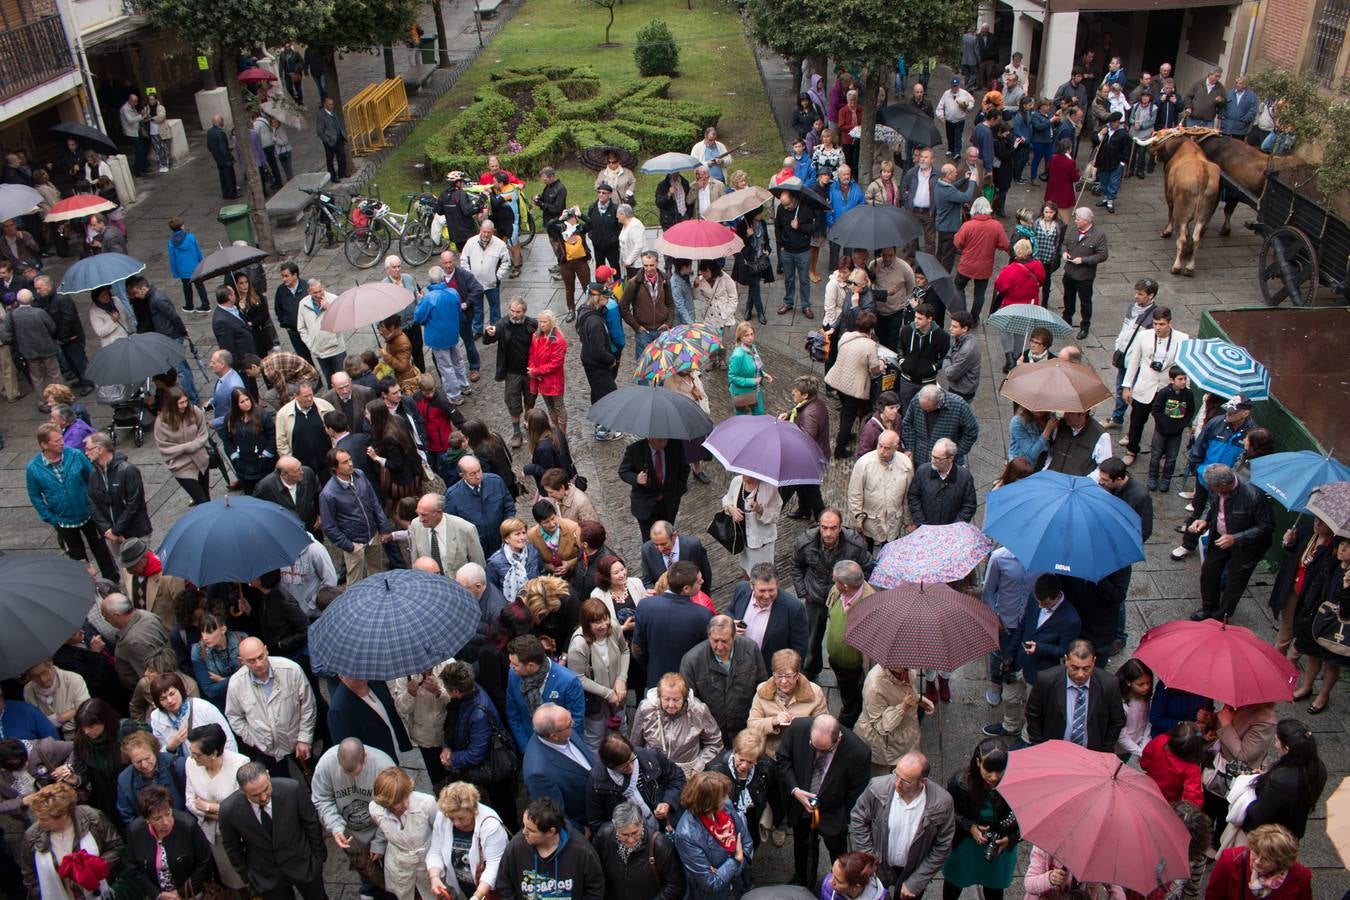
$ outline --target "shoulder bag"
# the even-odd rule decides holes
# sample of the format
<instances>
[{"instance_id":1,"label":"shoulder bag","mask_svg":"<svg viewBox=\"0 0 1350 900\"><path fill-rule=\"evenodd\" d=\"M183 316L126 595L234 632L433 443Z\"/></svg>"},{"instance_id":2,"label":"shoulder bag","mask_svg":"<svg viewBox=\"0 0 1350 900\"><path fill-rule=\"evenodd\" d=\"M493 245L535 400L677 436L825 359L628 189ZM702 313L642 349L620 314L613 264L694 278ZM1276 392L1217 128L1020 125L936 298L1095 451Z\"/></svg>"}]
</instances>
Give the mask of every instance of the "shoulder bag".
<instances>
[{"instance_id":1,"label":"shoulder bag","mask_svg":"<svg viewBox=\"0 0 1350 900\"><path fill-rule=\"evenodd\" d=\"M1322 649L1341 657L1350 657L1350 621L1341 617L1340 605L1333 601L1325 601L1315 614L1310 630L1316 642Z\"/></svg>"},{"instance_id":2,"label":"shoulder bag","mask_svg":"<svg viewBox=\"0 0 1350 900\"><path fill-rule=\"evenodd\" d=\"M487 756L483 762L465 772L466 779L476 785L485 785L498 783L506 780L512 776L517 766L517 759L514 748L508 735L501 730L493 717L482 704L478 702L477 707L487 718L492 734Z\"/></svg>"},{"instance_id":3,"label":"shoulder bag","mask_svg":"<svg viewBox=\"0 0 1350 900\"><path fill-rule=\"evenodd\" d=\"M729 553L735 555L743 552L746 548L746 536L744 522L737 523L723 510L719 510L708 527L707 532Z\"/></svg>"},{"instance_id":4,"label":"shoulder bag","mask_svg":"<svg viewBox=\"0 0 1350 900\"><path fill-rule=\"evenodd\" d=\"M486 867L485 849L482 842L481 835L481 827L480 825L476 838L480 859L479 863L475 868L474 878L475 886L481 881L482 875ZM483 895L483 900L501 900L500 894L495 886ZM493 819L485 819L484 822L491 821ZM501 823L500 819L496 819L500 825Z\"/></svg>"},{"instance_id":5,"label":"shoulder bag","mask_svg":"<svg viewBox=\"0 0 1350 900\"><path fill-rule=\"evenodd\" d=\"M1112 364L1115 368L1123 371L1127 368L1126 357L1142 326L1137 323L1124 350L1119 350L1113 351L1112 358Z\"/></svg>"}]
</instances>

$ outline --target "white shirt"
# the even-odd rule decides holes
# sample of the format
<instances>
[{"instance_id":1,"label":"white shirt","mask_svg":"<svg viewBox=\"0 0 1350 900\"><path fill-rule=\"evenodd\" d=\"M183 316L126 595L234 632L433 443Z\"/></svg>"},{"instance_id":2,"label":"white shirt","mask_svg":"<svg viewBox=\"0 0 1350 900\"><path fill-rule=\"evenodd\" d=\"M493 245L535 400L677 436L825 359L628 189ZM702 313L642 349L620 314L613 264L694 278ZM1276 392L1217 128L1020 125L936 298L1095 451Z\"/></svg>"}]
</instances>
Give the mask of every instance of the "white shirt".
<instances>
[{"instance_id":1,"label":"white shirt","mask_svg":"<svg viewBox=\"0 0 1350 900\"><path fill-rule=\"evenodd\" d=\"M398 746L398 739L387 712L378 696L373 691L368 690L366 694L359 698L376 713L389 729L394 746Z\"/></svg>"},{"instance_id":2,"label":"white shirt","mask_svg":"<svg viewBox=\"0 0 1350 900\"><path fill-rule=\"evenodd\" d=\"M926 806L926 788L921 790L915 800L906 802L896 791L893 795L888 816L888 843L887 862L894 867L902 868L906 865L908 851L919 828Z\"/></svg>"},{"instance_id":3,"label":"white shirt","mask_svg":"<svg viewBox=\"0 0 1350 900\"><path fill-rule=\"evenodd\" d=\"M546 740L541 739L541 743L545 746L555 751L570 759L585 770L589 771L592 768L589 762L570 740L561 744Z\"/></svg>"},{"instance_id":4,"label":"white shirt","mask_svg":"<svg viewBox=\"0 0 1350 900\"><path fill-rule=\"evenodd\" d=\"M916 188L913 200L914 208L927 209L931 208L930 186L929 181L932 171L931 167L926 173L921 167L916 174Z\"/></svg>"},{"instance_id":5,"label":"white shirt","mask_svg":"<svg viewBox=\"0 0 1350 900\"><path fill-rule=\"evenodd\" d=\"M606 767L606 772L612 782L623 788L626 799L638 807L646 820L655 821L653 812L642 796L638 788L640 771L640 760L635 754L632 761L633 769L630 775L626 777L622 774Z\"/></svg>"},{"instance_id":6,"label":"white shirt","mask_svg":"<svg viewBox=\"0 0 1350 900\"><path fill-rule=\"evenodd\" d=\"M272 815L272 803L270 799L264 806L259 806L250 802L250 806L260 824L262 823L262 815L264 810L270 818Z\"/></svg>"},{"instance_id":7,"label":"white shirt","mask_svg":"<svg viewBox=\"0 0 1350 900\"><path fill-rule=\"evenodd\" d=\"M761 609L752 597L746 608L743 619L746 624L746 631L745 636L751 639L758 646L762 646L767 626L772 611L772 603Z\"/></svg>"},{"instance_id":8,"label":"white shirt","mask_svg":"<svg viewBox=\"0 0 1350 900\"><path fill-rule=\"evenodd\" d=\"M641 267L641 254L645 240L645 226L635 216L630 218L628 222L622 229L619 237L621 262L625 267L636 268Z\"/></svg>"}]
</instances>

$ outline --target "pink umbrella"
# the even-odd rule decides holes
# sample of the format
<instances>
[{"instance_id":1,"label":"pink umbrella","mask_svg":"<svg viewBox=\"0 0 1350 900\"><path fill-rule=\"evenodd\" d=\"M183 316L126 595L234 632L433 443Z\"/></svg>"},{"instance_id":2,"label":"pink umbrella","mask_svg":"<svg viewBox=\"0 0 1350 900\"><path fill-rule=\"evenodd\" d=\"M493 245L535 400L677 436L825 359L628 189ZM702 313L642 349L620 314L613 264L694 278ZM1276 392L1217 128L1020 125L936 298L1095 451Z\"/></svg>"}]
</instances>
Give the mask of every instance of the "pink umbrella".
<instances>
[{"instance_id":1,"label":"pink umbrella","mask_svg":"<svg viewBox=\"0 0 1350 900\"><path fill-rule=\"evenodd\" d=\"M667 229L654 243L655 248L668 257L680 259L721 259L742 249L745 243L732 229L712 221L692 219L683 221Z\"/></svg>"},{"instance_id":2,"label":"pink umbrella","mask_svg":"<svg viewBox=\"0 0 1350 900\"><path fill-rule=\"evenodd\" d=\"M330 305L320 320L322 330L333 332L346 332L379 322L392 315L397 315L415 299L412 293L403 287L389 283L376 282L360 285L343 292Z\"/></svg>"},{"instance_id":3,"label":"pink umbrella","mask_svg":"<svg viewBox=\"0 0 1350 900\"><path fill-rule=\"evenodd\" d=\"M278 80L276 75L265 69L256 66L245 69L239 73L238 80L242 83L274 82Z\"/></svg>"},{"instance_id":4,"label":"pink umbrella","mask_svg":"<svg viewBox=\"0 0 1350 900\"><path fill-rule=\"evenodd\" d=\"M83 218L94 214L111 210L116 208L119 204L94 194L77 194L62 199L52 206L45 215L44 220L50 222L62 221Z\"/></svg>"},{"instance_id":5,"label":"pink umbrella","mask_svg":"<svg viewBox=\"0 0 1350 900\"><path fill-rule=\"evenodd\" d=\"M1197 622L1178 620L1156 626L1145 633L1135 655L1170 687L1220 701L1235 707L1261 703L1291 701L1298 676L1298 669L1272 646L1246 628L1211 620Z\"/></svg>"},{"instance_id":6,"label":"pink umbrella","mask_svg":"<svg viewBox=\"0 0 1350 900\"><path fill-rule=\"evenodd\" d=\"M1009 754L1006 773L996 789L1012 808L1023 837L1061 862L1080 881L1118 885L1146 895L1161 885L1189 876L1189 833L1149 776L1127 766L1113 754L1093 751L1063 740L1051 740Z\"/></svg>"}]
</instances>

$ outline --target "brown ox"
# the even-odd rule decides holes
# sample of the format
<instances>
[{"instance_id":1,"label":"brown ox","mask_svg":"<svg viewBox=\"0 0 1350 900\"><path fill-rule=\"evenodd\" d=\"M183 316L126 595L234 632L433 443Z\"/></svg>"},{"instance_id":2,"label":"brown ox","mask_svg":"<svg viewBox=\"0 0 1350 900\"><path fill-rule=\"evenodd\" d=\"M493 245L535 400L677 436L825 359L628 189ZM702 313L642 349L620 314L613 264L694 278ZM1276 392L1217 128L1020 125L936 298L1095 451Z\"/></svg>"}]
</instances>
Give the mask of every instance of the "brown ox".
<instances>
[{"instance_id":1,"label":"brown ox","mask_svg":"<svg viewBox=\"0 0 1350 900\"><path fill-rule=\"evenodd\" d=\"M1206 134L1195 135L1195 139L1206 157L1219 166L1223 173L1254 197L1259 198L1263 190L1267 169L1271 167L1270 155L1238 139L1211 131ZM1231 217L1240 201L1235 198L1228 198L1224 205L1224 220L1219 235L1226 236L1230 234Z\"/></svg>"},{"instance_id":2,"label":"brown ox","mask_svg":"<svg viewBox=\"0 0 1350 900\"><path fill-rule=\"evenodd\" d=\"M1159 236L1166 238L1176 232L1177 255L1171 268L1171 274L1194 276L1195 255L1201 236L1217 206L1220 187L1220 167L1208 159L1195 142L1178 130L1163 130L1147 141L1142 142L1164 165L1164 192L1169 211L1169 222Z\"/></svg>"}]
</instances>

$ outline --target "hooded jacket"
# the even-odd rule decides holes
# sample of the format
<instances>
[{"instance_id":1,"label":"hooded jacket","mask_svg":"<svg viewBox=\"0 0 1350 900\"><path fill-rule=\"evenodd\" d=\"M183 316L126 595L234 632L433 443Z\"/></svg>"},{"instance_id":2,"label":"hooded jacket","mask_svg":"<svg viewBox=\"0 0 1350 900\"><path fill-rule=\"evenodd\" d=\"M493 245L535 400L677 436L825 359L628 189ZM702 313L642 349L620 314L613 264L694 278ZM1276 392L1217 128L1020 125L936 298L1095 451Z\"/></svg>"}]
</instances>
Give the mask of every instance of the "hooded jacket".
<instances>
[{"instance_id":1,"label":"hooded jacket","mask_svg":"<svg viewBox=\"0 0 1350 900\"><path fill-rule=\"evenodd\" d=\"M423 336L426 345L434 350L454 348L460 339L460 294L443 282L430 285L419 302L414 314L414 321L423 326Z\"/></svg>"},{"instance_id":2,"label":"hooded jacket","mask_svg":"<svg viewBox=\"0 0 1350 900\"><path fill-rule=\"evenodd\" d=\"M204 258L196 237L186 229L179 229L173 233L166 243L172 277L179 279L191 279L196 267Z\"/></svg>"},{"instance_id":3,"label":"hooded jacket","mask_svg":"<svg viewBox=\"0 0 1350 900\"><path fill-rule=\"evenodd\" d=\"M58 465L50 466L39 451L26 466L26 480L29 499L42 521L59 528L79 527L90 519L88 486L94 467L82 451L65 447Z\"/></svg>"},{"instance_id":4,"label":"hooded jacket","mask_svg":"<svg viewBox=\"0 0 1350 900\"><path fill-rule=\"evenodd\" d=\"M554 900L565 897L575 900L603 900L605 893L605 881L599 858L594 850L584 839L574 839L571 831L565 828L559 832L559 843L552 855L544 860L526 840L523 833L517 833L511 840L501 857L496 886L502 900Z\"/></svg>"},{"instance_id":5,"label":"hooded jacket","mask_svg":"<svg viewBox=\"0 0 1350 900\"><path fill-rule=\"evenodd\" d=\"M935 382L943 360L950 350L950 336L934 323L927 331L921 331L913 324L905 325L900 332L897 348L901 354L900 373L905 379L913 383L925 384Z\"/></svg>"},{"instance_id":6,"label":"hooded jacket","mask_svg":"<svg viewBox=\"0 0 1350 900\"><path fill-rule=\"evenodd\" d=\"M587 305L578 312L576 326L581 345L580 360L583 368L594 369L607 369L614 365L614 355L612 351L609 330L604 312Z\"/></svg>"}]
</instances>

